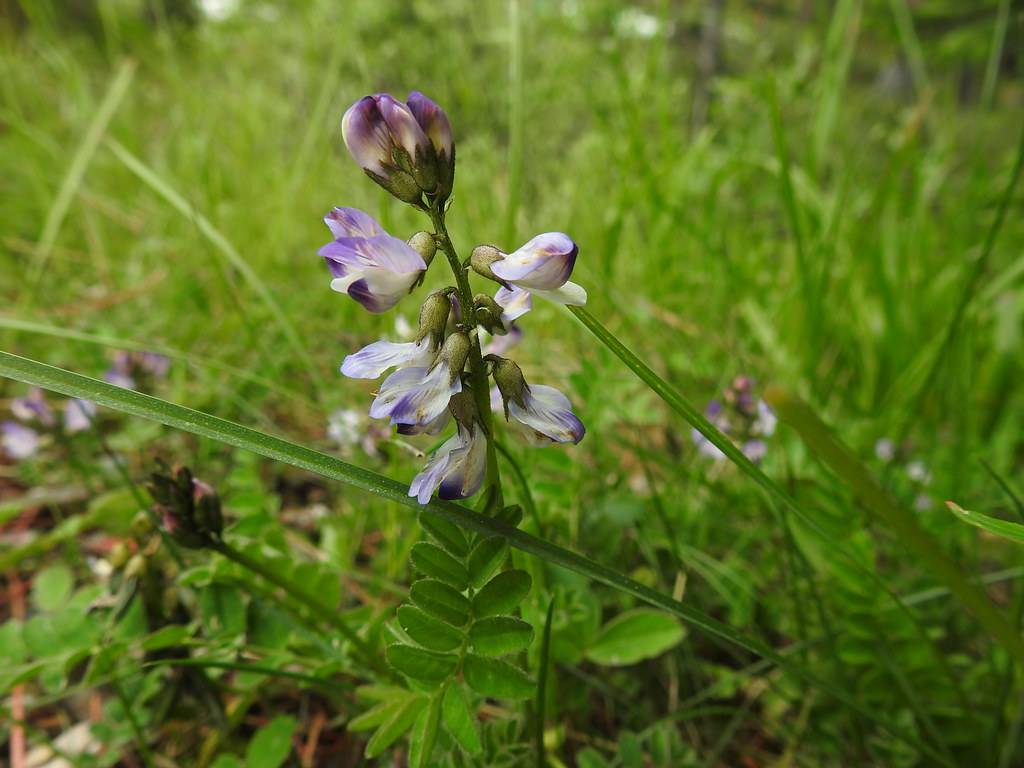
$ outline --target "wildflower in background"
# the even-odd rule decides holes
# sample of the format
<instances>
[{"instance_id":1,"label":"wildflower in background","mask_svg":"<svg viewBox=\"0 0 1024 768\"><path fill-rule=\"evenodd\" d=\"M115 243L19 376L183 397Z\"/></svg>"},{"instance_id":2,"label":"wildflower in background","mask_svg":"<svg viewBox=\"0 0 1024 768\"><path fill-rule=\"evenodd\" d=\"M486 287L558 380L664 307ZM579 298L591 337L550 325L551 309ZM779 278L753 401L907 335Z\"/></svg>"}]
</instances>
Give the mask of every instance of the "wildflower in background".
<instances>
[{"instance_id":1,"label":"wildflower in background","mask_svg":"<svg viewBox=\"0 0 1024 768\"><path fill-rule=\"evenodd\" d=\"M572 410L571 403L565 395L553 387L542 385L528 385L518 365L512 361L491 355L487 358L492 364L492 373L501 395L506 419L513 418L527 429L527 434L538 442L578 443L585 434L585 427Z\"/></svg>"},{"instance_id":2,"label":"wildflower in background","mask_svg":"<svg viewBox=\"0 0 1024 768\"><path fill-rule=\"evenodd\" d=\"M874 450L875 455L880 461L889 462L895 458L896 454L896 447L892 440L885 438L881 438L875 443Z\"/></svg>"},{"instance_id":3,"label":"wildflower in background","mask_svg":"<svg viewBox=\"0 0 1024 768\"><path fill-rule=\"evenodd\" d=\"M380 313L391 308L416 285L427 266L422 257L407 243L386 233L377 221L367 214L354 208L336 207L323 219L336 239L320 249L318 253L324 258L332 274L331 289L347 294L371 312Z\"/></svg>"},{"instance_id":4,"label":"wildflower in background","mask_svg":"<svg viewBox=\"0 0 1024 768\"><path fill-rule=\"evenodd\" d=\"M767 454L767 445L764 439L774 434L777 426L777 417L768 405L754 396L752 379L738 375L724 392L721 400L711 400L704 413L709 422L733 441L750 461L758 464ZM697 429L691 429L691 439L701 455L717 461L727 458L725 453L715 445Z\"/></svg>"},{"instance_id":5,"label":"wildflower in background","mask_svg":"<svg viewBox=\"0 0 1024 768\"><path fill-rule=\"evenodd\" d=\"M70 399L64 403L64 428L67 433L74 434L89 429L92 424L97 408L94 402L81 399Z\"/></svg>"},{"instance_id":6,"label":"wildflower in background","mask_svg":"<svg viewBox=\"0 0 1024 768\"><path fill-rule=\"evenodd\" d=\"M223 527L223 516L219 497L210 485L194 477L188 467L179 467L169 470L162 464L160 470L151 474L147 487L156 504L155 509L167 534L183 547L199 549L208 546L220 538Z\"/></svg>"},{"instance_id":7,"label":"wildflower in background","mask_svg":"<svg viewBox=\"0 0 1024 768\"><path fill-rule=\"evenodd\" d=\"M909 462L906 466L906 470L907 476L913 481L925 485L929 484L931 480L931 475L925 462L919 459Z\"/></svg>"},{"instance_id":8,"label":"wildflower in background","mask_svg":"<svg viewBox=\"0 0 1024 768\"><path fill-rule=\"evenodd\" d=\"M434 453L423 469L412 481L408 495L416 498L422 504L427 504L436 489L440 498L449 500L467 498L477 492L483 483L486 471L486 439L479 425L471 399L464 395L453 397L452 409L457 422L457 432Z\"/></svg>"},{"instance_id":9,"label":"wildflower in background","mask_svg":"<svg viewBox=\"0 0 1024 768\"><path fill-rule=\"evenodd\" d=\"M150 380L165 378L169 370L170 360L165 356L157 353L141 351L121 351L116 353L110 368L104 373L104 378L107 382L123 388L135 390L139 388L140 380Z\"/></svg>"},{"instance_id":10,"label":"wildflower in background","mask_svg":"<svg viewBox=\"0 0 1024 768\"><path fill-rule=\"evenodd\" d=\"M10 402L10 410L13 416L22 422L35 423L47 427L52 427L56 422L53 412L46 400L44 393L39 387L33 387L26 396L15 398Z\"/></svg>"},{"instance_id":11,"label":"wildflower in background","mask_svg":"<svg viewBox=\"0 0 1024 768\"><path fill-rule=\"evenodd\" d=\"M40 435L36 430L14 421L0 422L0 444L7 455L12 459L20 461L31 457L37 453L40 445Z\"/></svg>"}]
</instances>

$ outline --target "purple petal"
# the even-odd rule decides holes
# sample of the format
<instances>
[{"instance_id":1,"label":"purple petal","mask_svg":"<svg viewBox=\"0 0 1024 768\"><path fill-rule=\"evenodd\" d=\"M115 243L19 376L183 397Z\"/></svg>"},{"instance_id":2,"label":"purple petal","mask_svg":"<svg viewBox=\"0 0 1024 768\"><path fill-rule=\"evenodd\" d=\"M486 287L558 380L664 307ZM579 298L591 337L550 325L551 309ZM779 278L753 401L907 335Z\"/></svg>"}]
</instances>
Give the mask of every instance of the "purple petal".
<instances>
[{"instance_id":1,"label":"purple petal","mask_svg":"<svg viewBox=\"0 0 1024 768\"><path fill-rule=\"evenodd\" d=\"M572 411L571 404L565 395L555 388L543 385L533 385L525 392L525 408L512 400L508 403L510 415L536 433L538 437L542 436L553 442L578 443L585 435L584 425Z\"/></svg>"},{"instance_id":2,"label":"purple petal","mask_svg":"<svg viewBox=\"0 0 1024 768\"><path fill-rule=\"evenodd\" d=\"M344 141L350 153L358 165L364 169L383 177L387 177L391 158L391 141L388 128L378 108L377 102L373 96L367 96L360 99L347 110L342 119L341 128Z\"/></svg>"},{"instance_id":3,"label":"purple petal","mask_svg":"<svg viewBox=\"0 0 1024 768\"><path fill-rule=\"evenodd\" d=\"M438 154L444 154L448 159L452 158L454 142L450 122L445 112L433 101L418 91L411 91L406 101L408 107L425 134L430 140Z\"/></svg>"},{"instance_id":4,"label":"purple petal","mask_svg":"<svg viewBox=\"0 0 1024 768\"><path fill-rule=\"evenodd\" d=\"M350 207L335 207L323 218L335 238L350 237L371 237L385 233L380 224L370 215L358 209Z\"/></svg>"},{"instance_id":5,"label":"purple petal","mask_svg":"<svg viewBox=\"0 0 1024 768\"><path fill-rule=\"evenodd\" d=\"M398 101L388 94L381 94L376 96L378 109L390 132L392 141L397 145L403 148L412 158L416 157L417 149L421 152L429 152L433 147L408 106Z\"/></svg>"}]
</instances>

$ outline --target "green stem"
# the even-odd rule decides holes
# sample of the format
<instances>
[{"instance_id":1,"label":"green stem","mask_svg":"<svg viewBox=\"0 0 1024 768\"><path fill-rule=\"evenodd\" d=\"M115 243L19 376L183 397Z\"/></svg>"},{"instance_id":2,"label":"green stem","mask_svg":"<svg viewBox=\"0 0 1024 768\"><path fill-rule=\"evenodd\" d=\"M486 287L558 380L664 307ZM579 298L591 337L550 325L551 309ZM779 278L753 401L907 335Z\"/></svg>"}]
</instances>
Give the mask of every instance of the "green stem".
<instances>
[{"instance_id":1,"label":"green stem","mask_svg":"<svg viewBox=\"0 0 1024 768\"><path fill-rule=\"evenodd\" d=\"M495 509L500 509L504 505L496 453L487 373L480 346L478 334L470 333L471 347L468 361L473 392L480 420L487 438L487 478L483 498L487 498L486 489L492 486L495 490ZM445 214L440 205L435 204L428 211L435 230L435 236L448 261L456 280L464 323L471 328L475 328L473 321L473 294L466 267L461 263L446 227Z\"/></svg>"},{"instance_id":2,"label":"green stem","mask_svg":"<svg viewBox=\"0 0 1024 768\"><path fill-rule=\"evenodd\" d=\"M369 667L380 673L386 673L379 660L367 643L338 615L336 608L323 603L304 592L295 585L268 568L264 564L221 540L217 540L210 543L210 548L244 568L256 574L282 590L290 597L312 611L313 615L323 620L348 640Z\"/></svg>"}]
</instances>

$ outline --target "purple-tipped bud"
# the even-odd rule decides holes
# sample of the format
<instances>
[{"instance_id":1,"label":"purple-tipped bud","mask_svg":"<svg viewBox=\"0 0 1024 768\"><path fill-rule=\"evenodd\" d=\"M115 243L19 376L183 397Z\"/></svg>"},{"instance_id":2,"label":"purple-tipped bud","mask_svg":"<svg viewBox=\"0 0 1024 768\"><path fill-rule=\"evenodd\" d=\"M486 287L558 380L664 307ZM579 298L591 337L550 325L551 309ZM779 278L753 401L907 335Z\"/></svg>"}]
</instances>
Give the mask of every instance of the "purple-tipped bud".
<instances>
[{"instance_id":1,"label":"purple-tipped bud","mask_svg":"<svg viewBox=\"0 0 1024 768\"><path fill-rule=\"evenodd\" d=\"M412 91L407 98L408 106L420 126L430 141L436 153L438 168L438 194L443 199L447 198L452 188L455 164L455 149L451 125L445 112L433 101L418 91Z\"/></svg>"},{"instance_id":2,"label":"purple-tipped bud","mask_svg":"<svg viewBox=\"0 0 1024 768\"><path fill-rule=\"evenodd\" d=\"M376 94L361 98L346 111L341 124L343 138L354 159L372 179L404 202L418 202L422 193L435 194L438 188L439 172L437 154L433 144L408 106L388 94Z\"/></svg>"}]
</instances>

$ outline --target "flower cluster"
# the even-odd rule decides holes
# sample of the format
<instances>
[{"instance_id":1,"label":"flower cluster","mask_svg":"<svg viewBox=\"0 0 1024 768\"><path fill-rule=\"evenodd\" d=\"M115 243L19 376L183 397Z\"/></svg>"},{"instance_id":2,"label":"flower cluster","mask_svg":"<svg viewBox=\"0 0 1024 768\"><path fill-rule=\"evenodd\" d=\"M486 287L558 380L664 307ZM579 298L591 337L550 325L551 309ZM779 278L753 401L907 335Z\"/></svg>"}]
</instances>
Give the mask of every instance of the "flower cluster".
<instances>
[{"instance_id":1,"label":"flower cluster","mask_svg":"<svg viewBox=\"0 0 1024 768\"><path fill-rule=\"evenodd\" d=\"M341 121L343 138L352 156L373 181L430 217L433 232L420 231L406 241L391 235L369 214L353 208L335 207L324 218L334 240L318 250L331 272L331 289L348 295L370 312L386 312L421 283L438 249L445 253L457 284L432 291L422 303L417 331L408 342L377 341L346 357L340 369L346 377L375 380L391 370L376 392L368 413L374 419L387 419L401 435L440 434L454 419L455 433L443 442L411 484L409 494L425 505L436 490L443 499L464 499L476 493L484 484L489 463L491 419L489 378L493 377L501 412L537 444L580 442L585 431L564 394L549 386L528 384L517 364L500 356L523 336L515 321L531 310L534 295L559 303L581 305L588 300L585 289L569 281L580 248L568 235L556 232L540 234L509 254L492 245L479 245L465 263L459 259L444 227L455 172L455 146L450 123L444 111L420 92L412 92L404 103L385 93L364 97L350 107ZM469 269L498 285L495 295L471 292ZM480 329L494 337L485 354L480 350Z\"/></svg>"},{"instance_id":2,"label":"flower cluster","mask_svg":"<svg viewBox=\"0 0 1024 768\"><path fill-rule=\"evenodd\" d=\"M32 388L27 395L12 399L9 409L13 419L0 422L0 445L7 456L18 461L28 459L35 455L42 445L44 433L71 435L89 428L96 413L96 404L90 401L79 399L66 400L59 415L51 406L40 388Z\"/></svg>"},{"instance_id":3,"label":"flower cluster","mask_svg":"<svg viewBox=\"0 0 1024 768\"><path fill-rule=\"evenodd\" d=\"M109 383L125 388L135 390L140 388L140 382L150 383L155 380L165 378L170 368L170 360L165 356L157 353L144 351L119 351L115 355L110 367L104 374L104 379Z\"/></svg>"},{"instance_id":4,"label":"flower cluster","mask_svg":"<svg viewBox=\"0 0 1024 768\"><path fill-rule=\"evenodd\" d=\"M755 398L753 381L745 376L737 376L723 393L722 398L710 401L705 412L706 417L716 428L738 444L747 458L754 462L760 462L767 453L765 439L774 433L777 423L776 415L763 400ZM692 432L692 440L702 455L717 460L725 459L724 453L695 428Z\"/></svg>"}]
</instances>

